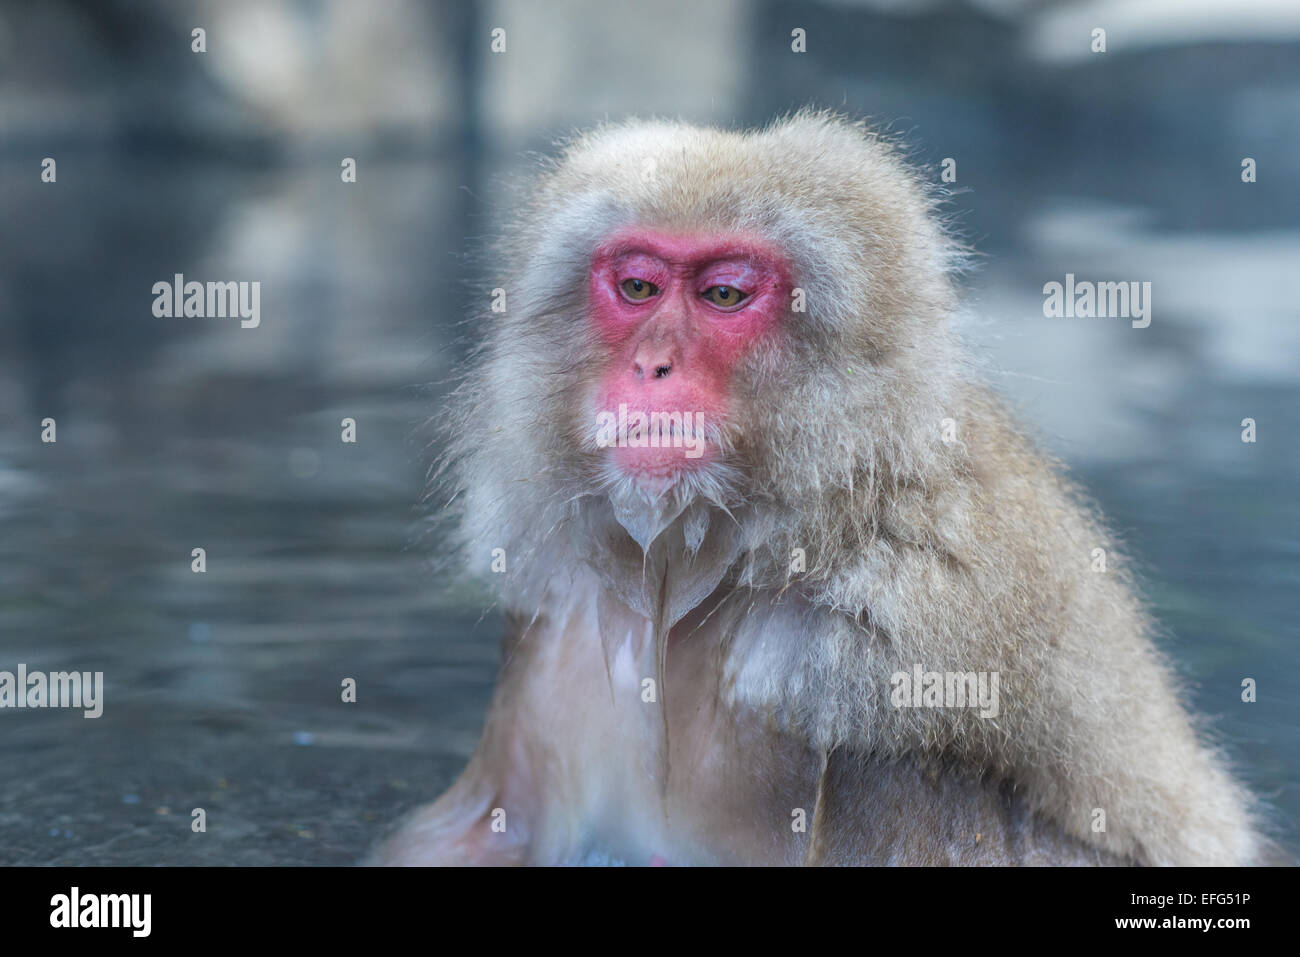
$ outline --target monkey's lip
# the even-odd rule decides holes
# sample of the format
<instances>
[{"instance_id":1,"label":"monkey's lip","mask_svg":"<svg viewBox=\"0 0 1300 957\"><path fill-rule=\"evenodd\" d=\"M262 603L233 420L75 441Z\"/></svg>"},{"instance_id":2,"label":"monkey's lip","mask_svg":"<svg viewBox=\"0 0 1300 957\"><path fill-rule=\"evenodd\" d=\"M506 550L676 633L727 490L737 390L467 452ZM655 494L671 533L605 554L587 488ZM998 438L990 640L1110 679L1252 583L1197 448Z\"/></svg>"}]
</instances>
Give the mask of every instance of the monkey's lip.
<instances>
[{"instance_id":1,"label":"monkey's lip","mask_svg":"<svg viewBox=\"0 0 1300 957\"><path fill-rule=\"evenodd\" d=\"M684 474L709 464L713 458L713 450L706 445L699 456L689 457L684 448L672 447L655 448L649 447L641 448L619 447L611 449L611 460L624 474L655 484L671 485Z\"/></svg>"}]
</instances>

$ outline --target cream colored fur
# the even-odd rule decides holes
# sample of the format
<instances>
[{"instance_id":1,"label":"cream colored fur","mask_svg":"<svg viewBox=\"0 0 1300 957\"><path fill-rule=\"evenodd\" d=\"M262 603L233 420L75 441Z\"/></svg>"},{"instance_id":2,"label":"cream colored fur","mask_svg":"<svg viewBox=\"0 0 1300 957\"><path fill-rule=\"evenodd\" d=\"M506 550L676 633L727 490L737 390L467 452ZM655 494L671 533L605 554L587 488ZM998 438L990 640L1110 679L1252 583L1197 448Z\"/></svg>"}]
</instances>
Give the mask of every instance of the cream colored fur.
<instances>
[{"instance_id":1,"label":"cream colored fur","mask_svg":"<svg viewBox=\"0 0 1300 957\"><path fill-rule=\"evenodd\" d=\"M633 122L605 127L574 139L532 187L495 260L510 265L507 313L483 316L485 342L445 424L451 445L438 480L456 491L463 554L485 571L494 547L506 550L507 573L487 576L507 610L548 635L566 633L559 596L577 580L600 589L604 621L575 640L593 642L621 615L671 628L710 596L711 655L722 712L754 716L826 760L904 761L1006 784L1044 825L1114 860L1149 864L1242 864L1263 853L1249 796L1195 731L1181 692L1160 655L1115 543L1052 463L1031 448L972 370L952 321L960 309L951 278L964 256L939 225L934 198L888 144L860 125L824 113L801 113L755 132L731 132L666 122ZM593 249L616 229L632 225L682 231L761 234L787 253L807 303L739 371L725 432L729 470L717 482L685 484L663 518L670 524L646 556L612 514L608 482L588 441L594 383L603 356L585 321L586 274ZM890 705L890 676L916 663L931 671L999 671L1002 707L997 719L981 719L973 709L897 709ZM1091 570L1096 546L1108 551L1108 572ZM958 442L941 441L941 421L955 419ZM794 549L806 554L806 570L790 572ZM1094 808L1105 811L1106 832L1093 831ZM853 778L823 775L823 790ZM823 848L851 838L821 833Z\"/></svg>"}]
</instances>

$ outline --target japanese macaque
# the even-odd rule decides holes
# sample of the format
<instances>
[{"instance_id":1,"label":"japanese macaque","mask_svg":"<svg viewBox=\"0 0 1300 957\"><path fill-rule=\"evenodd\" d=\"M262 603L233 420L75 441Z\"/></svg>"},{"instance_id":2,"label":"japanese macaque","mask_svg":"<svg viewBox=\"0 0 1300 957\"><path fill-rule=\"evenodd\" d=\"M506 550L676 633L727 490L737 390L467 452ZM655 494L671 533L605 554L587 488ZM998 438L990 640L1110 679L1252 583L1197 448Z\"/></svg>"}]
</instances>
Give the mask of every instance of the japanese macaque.
<instances>
[{"instance_id":1,"label":"japanese macaque","mask_svg":"<svg viewBox=\"0 0 1300 957\"><path fill-rule=\"evenodd\" d=\"M890 146L857 123L807 111L752 133L633 121L577 137L533 187L499 250L507 308L487 315L481 351L453 401L444 466L467 560L480 562L507 615L499 684L477 752L455 785L383 844L373 863L884 864L1245 864L1264 853L1253 801L1194 727L1110 538L1054 465L1032 449L972 370L950 321L959 310L952 277L963 256L937 220L934 197Z\"/></svg>"}]
</instances>

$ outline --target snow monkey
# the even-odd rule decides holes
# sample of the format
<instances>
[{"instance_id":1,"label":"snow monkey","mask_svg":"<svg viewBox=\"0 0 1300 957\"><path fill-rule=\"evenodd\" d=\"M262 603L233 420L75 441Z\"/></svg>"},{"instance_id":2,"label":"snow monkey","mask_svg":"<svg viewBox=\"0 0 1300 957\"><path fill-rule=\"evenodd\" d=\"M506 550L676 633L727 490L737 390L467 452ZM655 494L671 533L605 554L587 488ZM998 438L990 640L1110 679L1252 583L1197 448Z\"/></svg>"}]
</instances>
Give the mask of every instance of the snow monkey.
<instances>
[{"instance_id":1,"label":"snow monkey","mask_svg":"<svg viewBox=\"0 0 1300 957\"><path fill-rule=\"evenodd\" d=\"M426 864L1235 864L1256 861L1265 848L1251 798L1196 729L1108 534L1055 465L1033 449L972 369L950 321L959 308L953 277L963 254L936 216L936 198L885 140L835 114L802 112L754 132L727 131L662 121L614 124L574 138L523 199L493 261L507 265L505 308L486 313L480 350L451 401L442 469L466 562L480 562L508 623L497 687L480 744L459 781L382 845L371 862Z\"/></svg>"}]
</instances>

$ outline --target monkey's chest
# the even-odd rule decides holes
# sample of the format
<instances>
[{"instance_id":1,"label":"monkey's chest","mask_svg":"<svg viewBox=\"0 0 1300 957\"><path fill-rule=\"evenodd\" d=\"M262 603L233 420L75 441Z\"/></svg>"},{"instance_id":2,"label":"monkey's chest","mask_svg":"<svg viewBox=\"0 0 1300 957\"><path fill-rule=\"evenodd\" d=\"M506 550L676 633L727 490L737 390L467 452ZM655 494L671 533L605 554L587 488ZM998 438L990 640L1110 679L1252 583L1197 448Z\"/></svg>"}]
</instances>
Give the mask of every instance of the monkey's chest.
<instances>
[{"instance_id":1,"label":"monkey's chest","mask_svg":"<svg viewBox=\"0 0 1300 957\"><path fill-rule=\"evenodd\" d=\"M564 628L538 637L541 649L531 687L545 691L531 696L532 729L547 756L535 764L545 805L540 846L556 859L573 862L620 861L630 864L721 864L796 863L801 859L815 800L819 760L797 741L765 728L755 716L732 711L719 701L718 636L705 627L670 643L664 670L660 675L649 625L630 617L618 633L602 635L594 614L570 615Z\"/></svg>"}]
</instances>

